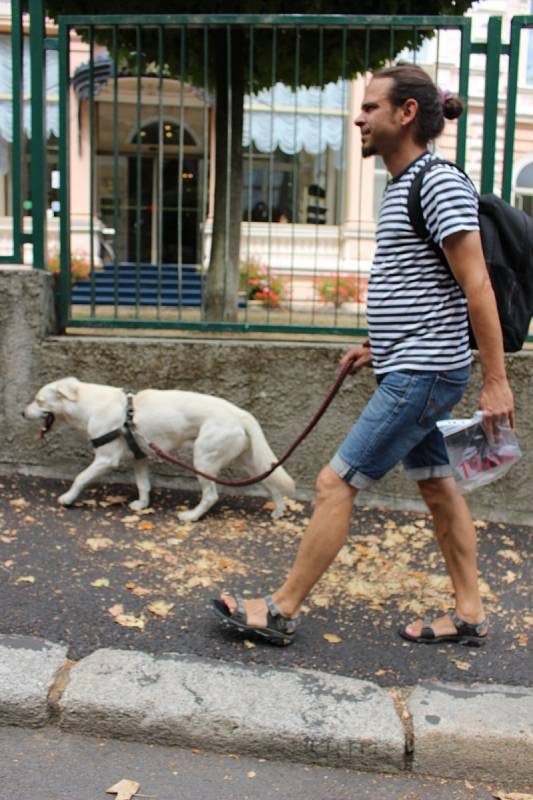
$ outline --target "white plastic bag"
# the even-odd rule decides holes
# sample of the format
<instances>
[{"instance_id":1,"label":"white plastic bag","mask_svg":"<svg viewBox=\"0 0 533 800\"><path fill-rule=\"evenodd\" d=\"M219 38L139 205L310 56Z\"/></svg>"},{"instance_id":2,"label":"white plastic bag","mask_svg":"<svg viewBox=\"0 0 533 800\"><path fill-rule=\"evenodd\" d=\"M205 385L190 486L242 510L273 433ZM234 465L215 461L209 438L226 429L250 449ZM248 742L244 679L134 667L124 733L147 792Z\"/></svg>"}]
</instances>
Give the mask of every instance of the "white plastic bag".
<instances>
[{"instance_id":1,"label":"white plastic bag","mask_svg":"<svg viewBox=\"0 0 533 800\"><path fill-rule=\"evenodd\" d=\"M489 436L483 425L483 412L477 412L471 419L445 420L437 423L443 435L449 460L460 491L465 493L503 477L522 454L514 432L508 424L495 424L495 436Z\"/></svg>"}]
</instances>

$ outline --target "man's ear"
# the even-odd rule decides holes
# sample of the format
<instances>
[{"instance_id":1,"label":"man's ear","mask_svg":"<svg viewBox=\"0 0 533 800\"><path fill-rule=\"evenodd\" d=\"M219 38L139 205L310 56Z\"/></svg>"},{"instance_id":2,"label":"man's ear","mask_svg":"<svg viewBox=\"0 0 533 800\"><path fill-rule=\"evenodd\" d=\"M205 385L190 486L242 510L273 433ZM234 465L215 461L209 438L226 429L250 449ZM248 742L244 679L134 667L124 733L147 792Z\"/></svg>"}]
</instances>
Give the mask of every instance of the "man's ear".
<instances>
[{"instance_id":1,"label":"man's ear","mask_svg":"<svg viewBox=\"0 0 533 800\"><path fill-rule=\"evenodd\" d=\"M413 122L418 112L419 105L417 100L413 98L409 98L402 104L402 110L401 125L407 125Z\"/></svg>"},{"instance_id":2,"label":"man's ear","mask_svg":"<svg viewBox=\"0 0 533 800\"><path fill-rule=\"evenodd\" d=\"M68 377L57 383L56 390L58 396L71 401L76 401L78 398L79 381L73 377Z\"/></svg>"}]
</instances>

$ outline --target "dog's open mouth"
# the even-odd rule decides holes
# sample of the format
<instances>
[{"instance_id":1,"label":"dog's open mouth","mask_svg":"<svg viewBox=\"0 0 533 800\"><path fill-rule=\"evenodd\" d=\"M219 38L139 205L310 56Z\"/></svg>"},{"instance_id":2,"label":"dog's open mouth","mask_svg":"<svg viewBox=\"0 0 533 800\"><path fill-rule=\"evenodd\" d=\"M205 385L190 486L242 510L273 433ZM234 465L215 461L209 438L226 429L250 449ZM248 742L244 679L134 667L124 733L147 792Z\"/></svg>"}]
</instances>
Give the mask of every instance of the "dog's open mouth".
<instances>
[{"instance_id":1,"label":"dog's open mouth","mask_svg":"<svg viewBox=\"0 0 533 800\"><path fill-rule=\"evenodd\" d=\"M48 412L44 418L43 424L40 430L40 438L44 438L44 437L53 425L55 418L54 414L52 412Z\"/></svg>"}]
</instances>

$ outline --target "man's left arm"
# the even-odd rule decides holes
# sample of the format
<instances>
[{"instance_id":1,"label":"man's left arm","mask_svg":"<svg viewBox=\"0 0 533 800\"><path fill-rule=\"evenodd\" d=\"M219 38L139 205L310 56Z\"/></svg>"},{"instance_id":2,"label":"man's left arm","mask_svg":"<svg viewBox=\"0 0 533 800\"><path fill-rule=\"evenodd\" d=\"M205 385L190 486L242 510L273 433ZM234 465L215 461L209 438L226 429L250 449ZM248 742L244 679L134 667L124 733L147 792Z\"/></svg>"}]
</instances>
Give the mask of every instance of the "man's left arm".
<instances>
[{"instance_id":1,"label":"man's left arm","mask_svg":"<svg viewBox=\"0 0 533 800\"><path fill-rule=\"evenodd\" d=\"M471 325L477 342L483 377L483 384L480 401L480 408L484 413L490 426L491 420L505 417L514 428L514 400L506 375L501 328L494 294L484 259L480 235L478 231L461 231L444 238L443 249L453 274L466 296Z\"/></svg>"}]
</instances>

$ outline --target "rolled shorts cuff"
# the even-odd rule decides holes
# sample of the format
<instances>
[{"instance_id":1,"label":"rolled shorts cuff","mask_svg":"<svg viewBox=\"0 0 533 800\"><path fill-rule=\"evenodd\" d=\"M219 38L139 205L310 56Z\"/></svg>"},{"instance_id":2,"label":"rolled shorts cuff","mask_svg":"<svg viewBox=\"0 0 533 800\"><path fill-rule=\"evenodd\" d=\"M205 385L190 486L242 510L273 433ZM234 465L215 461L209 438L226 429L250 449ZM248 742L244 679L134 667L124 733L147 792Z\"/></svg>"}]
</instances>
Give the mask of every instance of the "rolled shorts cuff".
<instances>
[{"instance_id":1,"label":"rolled shorts cuff","mask_svg":"<svg viewBox=\"0 0 533 800\"><path fill-rule=\"evenodd\" d=\"M433 478L444 478L453 476L453 468L448 464L443 465L439 465L408 469L404 469L404 474L408 479L417 481L430 479Z\"/></svg>"},{"instance_id":2,"label":"rolled shorts cuff","mask_svg":"<svg viewBox=\"0 0 533 800\"><path fill-rule=\"evenodd\" d=\"M347 463L336 453L331 460L329 465L337 475L350 485L360 490L367 489L376 484L377 481L365 475Z\"/></svg>"}]
</instances>

